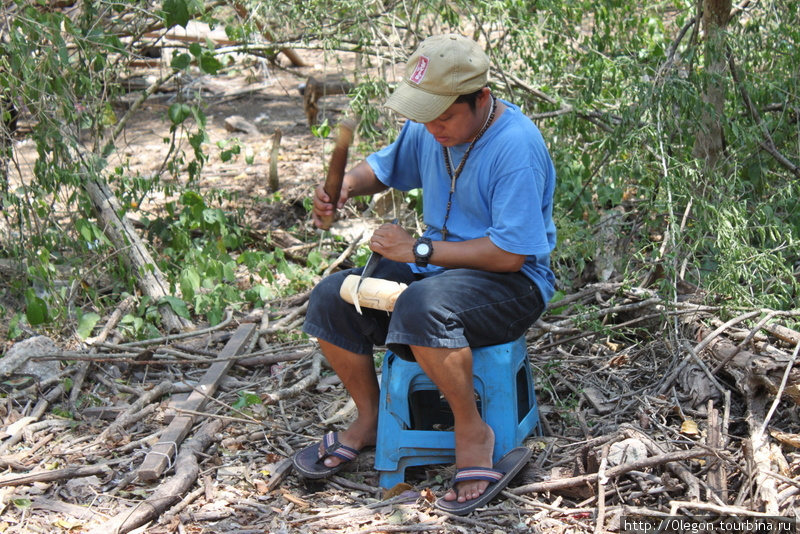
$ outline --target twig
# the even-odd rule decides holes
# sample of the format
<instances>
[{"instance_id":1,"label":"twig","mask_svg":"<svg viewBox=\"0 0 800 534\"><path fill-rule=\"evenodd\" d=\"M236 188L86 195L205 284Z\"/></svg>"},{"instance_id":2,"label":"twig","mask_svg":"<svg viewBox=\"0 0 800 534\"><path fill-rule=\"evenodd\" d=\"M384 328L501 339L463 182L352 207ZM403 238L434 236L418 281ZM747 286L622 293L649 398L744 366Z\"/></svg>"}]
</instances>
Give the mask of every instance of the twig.
<instances>
[{"instance_id":1,"label":"twig","mask_svg":"<svg viewBox=\"0 0 800 534\"><path fill-rule=\"evenodd\" d=\"M204 494L206 490L206 486L201 486L187 495L178 503L165 513L159 520L159 524L165 525L171 522L171 520L187 507L199 497Z\"/></svg>"},{"instance_id":2,"label":"twig","mask_svg":"<svg viewBox=\"0 0 800 534\"><path fill-rule=\"evenodd\" d=\"M750 343L753 338L777 313L776 312L766 313L766 316L760 320L755 327L751 329L747 336L739 344L734 351L733 351L726 357L719 362L712 371L712 374L716 375L720 370L724 368L727 363L733 359L746 345Z\"/></svg>"},{"instance_id":3,"label":"twig","mask_svg":"<svg viewBox=\"0 0 800 534\"><path fill-rule=\"evenodd\" d=\"M633 470L640 470L673 462L705 457L711 455L707 450L698 448L670 452L614 467L606 471L606 476L610 479L615 478ZM585 475L528 484L509 490L514 494L520 494L551 491L573 487L580 485L591 484L596 482L598 478L598 473L590 473Z\"/></svg>"},{"instance_id":4,"label":"twig","mask_svg":"<svg viewBox=\"0 0 800 534\"><path fill-rule=\"evenodd\" d=\"M152 389L143 394L133 403L129 406L127 410L119 415L114 422L99 435L94 441L96 443L101 443L111 436L120 432L138 420L137 415L146 406L152 402L156 401L173 390L173 384L168 381L163 381Z\"/></svg>"},{"instance_id":5,"label":"twig","mask_svg":"<svg viewBox=\"0 0 800 534\"><path fill-rule=\"evenodd\" d=\"M30 416L26 419L26 423L19 428L15 434L0 444L0 455L3 455L9 448L17 443L22 439L24 432L26 426L40 419L50 406L54 402L64 394L64 386L63 383L56 385L47 395L40 399L32 411Z\"/></svg>"},{"instance_id":6,"label":"twig","mask_svg":"<svg viewBox=\"0 0 800 534\"><path fill-rule=\"evenodd\" d=\"M678 463L674 463L667 466L670 471L682 481L686 484L690 498L695 500L699 499L700 493L700 484L697 478L687 469L682 465ZM650 454L659 455L664 454L664 450L653 440L641 431L629 424L623 424L620 429L624 436L636 439L642 442L648 450ZM710 455L719 454L716 450L707 449Z\"/></svg>"},{"instance_id":7,"label":"twig","mask_svg":"<svg viewBox=\"0 0 800 534\"><path fill-rule=\"evenodd\" d=\"M308 306L307 300L305 303L297 307L288 314L275 323L272 327L268 328L263 331L262 335L269 335L273 334L282 330L285 324L306 311Z\"/></svg>"},{"instance_id":8,"label":"twig","mask_svg":"<svg viewBox=\"0 0 800 534\"><path fill-rule=\"evenodd\" d=\"M378 494L382 493L382 489L378 487L358 483L339 476L332 476L330 480L343 487L360 491L367 493Z\"/></svg>"},{"instance_id":9,"label":"twig","mask_svg":"<svg viewBox=\"0 0 800 534\"><path fill-rule=\"evenodd\" d=\"M599 467L597 480L598 484L597 495L597 514L594 531L595 534L600 534L604 531L605 515L605 485L607 484L608 480L605 473L608 462L609 445L605 445L603 448L601 462Z\"/></svg>"},{"instance_id":10,"label":"twig","mask_svg":"<svg viewBox=\"0 0 800 534\"><path fill-rule=\"evenodd\" d=\"M787 364L782 380L769 411L765 417L758 434L755 435L754 440L760 442L763 435L765 434L767 427L779 404L795 362L800 351L800 343L795 348L790 360Z\"/></svg>"},{"instance_id":11,"label":"twig","mask_svg":"<svg viewBox=\"0 0 800 534\"><path fill-rule=\"evenodd\" d=\"M138 110L146 101L153 94L164 84L182 71L178 69L172 69L172 70L153 82L130 107L126 113L118 123L109 139L109 144L113 143L121 135L130 119L137 114Z\"/></svg>"},{"instance_id":12,"label":"twig","mask_svg":"<svg viewBox=\"0 0 800 534\"><path fill-rule=\"evenodd\" d=\"M732 51L728 50L728 59L729 67L733 81L737 85L743 101L754 122L761 130L765 139L758 144L767 152L782 166L797 177L800 177L800 168L778 151L773 138L768 127L763 121L751 100L748 92L741 80L737 69Z\"/></svg>"},{"instance_id":13,"label":"twig","mask_svg":"<svg viewBox=\"0 0 800 534\"><path fill-rule=\"evenodd\" d=\"M291 387L282 389L274 393L267 393L262 396L262 402L266 405L275 404L284 399L296 396L303 391L308 389L319 381L323 356L318 352L313 357L310 373Z\"/></svg>"},{"instance_id":14,"label":"twig","mask_svg":"<svg viewBox=\"0 0 800 534\"><path fill-rule=\"evenodd\" d=\"M278 159L282 134L280 128L276 128L272 138L272 145L270 154L269 177L269 184L270 192L274 192L278 191L280 184L278 172Z\"/></svg>"},{"instance_id":15,"label":"twig","mask_svg":"<svg viewBox=\"0 0 800 534\"><path fill-rule=\"evenodd\" d=\"M752 318L761 314L760 309L755 311L752 311L739 316L732 319L723 324L705 337L694 349L697 354L700 354L704 348L723 332L732 326Z\"/></svg>"},{"instance_id":16,"label":"twig","mask_svg":"<svg viewBox=\"0 0 800 534\"><path fill-rule=\"evenodd\" d=\"M106 476L110 474L110 467L104 464L90 466L74 467L43 471L19 475L11 475L0 478L0 487L26 485L38 482L51 482L75 478L101 475Z\"/></svg>"},{"instance_id":17,"label":"twig","mask_svg":"<svg viewBox=\"0 0 800 534\"><path fill-rule=\"evenodd\" d=\"M227 416L205 412L198 411L178 408L174 408L174 411L180 414L194 415L197 416L213 418L223 421L230 422L236 422L246 424L254 424L261 425L264 423L254 418L246 419Z\"/></svg>"},{"instance_id":18,"label":"twig","mask_svg":"<svg viewBox=\"0 0 800 534\"><path fill-rule=\"evenodd\" d=\"M333 272L343 261L352 254L355 249L360 243L364 234L364 231L362 231L335 260L331 264L323 273L323 277L327 276Z\"/></svg>"},{"instance_id":19,"label":"twig","mask_svg":"<svg viewBox=\"0 0 800 534\"><path fill-rule=\"evenodd\" d=\"M126 348L145 346L164 343L180 339L184 339L192 337L196 337L223 329L229 325L233 321L233 316L231 310L226 310L226 316L219 324L205 329L188 332L179 333L140 341L125 343L118 346Z\"/></svg>"},{"instance_id":20,"label":"twig","mask_svg":"<svg viewBox=\"0 0 800 534\"><path fill-rule=\"evenodd\" d=\"M775 517L775 514L757 511L735 506L723 506L700 502L691 502L674 500L670 502L671 511L670 514L672 516L677 515L678 508L692 509L708 511L716 513L734 516L763 517L768 518Z\"/></svg>"}]
</instances>

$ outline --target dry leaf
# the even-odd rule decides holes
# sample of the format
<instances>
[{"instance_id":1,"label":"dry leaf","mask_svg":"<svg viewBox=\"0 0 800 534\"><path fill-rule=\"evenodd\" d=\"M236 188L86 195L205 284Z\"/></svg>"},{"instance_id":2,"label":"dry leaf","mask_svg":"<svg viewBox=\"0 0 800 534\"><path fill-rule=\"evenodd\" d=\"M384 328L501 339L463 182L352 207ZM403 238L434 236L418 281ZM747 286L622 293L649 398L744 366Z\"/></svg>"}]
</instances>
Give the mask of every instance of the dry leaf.
<instances>
[{"instance_id":1,"label":"dry leaf","mask_svg":"<svg viewBox=\"0 0 800 534\"><path fill-rule=\"evenodd\" d=\"M782 432L775 430L771 430L770 433L771 436L782 443L798 448L800 448L800 434L788 433Z\"/></svg>"},{"instance_id":2,"label":"dry leaf","mask_svg":"<svg viewBox=\"0 0 800 534\"><path fill-rule=\"evenodd\" d=\"M696 422L692 420L688 419L682 423L680 431L682 433L691 436L699 436L699 428Z\"/></svg>"},{"instance_id":3,"label":"dry leaf","mask_svg":"<svg viewBox=\"0 0 800 534\"><path fill-rule=\"evenodd\" d=\"M269 493L269 485L264 480L260 479L256 479L252 482L257 492L262 495Z\"/></svg>"},{"instance_id":4,"label":"dry leaf","mask_svg":"<svg viewBox=\"0 0 800 534\"><path fill-rule=\"evenodd\" d=\"M413 487L406 483L398 483L393 487L385 492L383 498L387 500L400 495L406 491L409 491L413 489Z\"/></svg>"},{"instance_id":5,"label":"dry leaf","mask_svg":"<svg viewBox=\"0 0 800 534\"><path fill-rule=\"evenodd\" d=\"M71 530L80 528L83 526L82 523L60 519L56 521L55 520L54 525L66 530Z\"/></svg>"}]
</instances>

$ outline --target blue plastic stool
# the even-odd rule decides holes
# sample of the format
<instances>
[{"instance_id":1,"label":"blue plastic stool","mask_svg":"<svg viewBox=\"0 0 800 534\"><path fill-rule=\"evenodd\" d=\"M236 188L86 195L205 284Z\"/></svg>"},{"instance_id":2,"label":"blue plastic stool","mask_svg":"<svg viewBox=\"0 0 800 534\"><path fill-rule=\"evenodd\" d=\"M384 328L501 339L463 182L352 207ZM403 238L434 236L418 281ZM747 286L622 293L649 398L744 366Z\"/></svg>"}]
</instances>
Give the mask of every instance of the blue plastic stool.
<instances>
[{"instance_id":1,"label":"blue plastic stool","mask_svg":"<svg viewBox=\"0 0 800 534\"><path fill-rule=\"evenodd\" d=\"M380 473L380 487L390 488L405 480L405 467L455 462L455 440L453 431L431 429L437 424L452 426L452 414L447 413L448 407L433 383L416 362L409 362L388 351L383 362L375 466ZM536 402L533 378L527 354L525 337L505 344L473 349L473 370L476 396L482 416L495 432L494 462L513 448L518 446L531 434L540 434L538 406Z\"/></svg>"}]
</instances>

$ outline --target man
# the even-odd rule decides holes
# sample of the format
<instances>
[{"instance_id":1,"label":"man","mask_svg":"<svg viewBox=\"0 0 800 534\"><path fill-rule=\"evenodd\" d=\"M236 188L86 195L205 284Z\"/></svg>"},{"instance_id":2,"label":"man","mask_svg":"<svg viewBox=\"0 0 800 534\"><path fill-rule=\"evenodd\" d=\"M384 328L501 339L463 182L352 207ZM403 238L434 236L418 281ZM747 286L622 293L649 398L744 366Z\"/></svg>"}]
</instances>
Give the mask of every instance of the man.
<instances>
[{"instance_id":1,"label":"man","mask_svg":"<svg viewBox=\"0 0 800 534\"><path fill-rule=\"evenodd\" d=\"M416 360L447 400L455 418L456 468L492 468L493 431L481 418L474 398L471 347L500 344L518 339L543 312L555 289L548 258L555 245L555 227L551 218L555 171L538 128L513 104L498 100L487 86L490 62L477 43L463 36L452 34L431 37L423 42L407 63L404 79L385 105L408 119L395 143L372 155L345 174L339 205L334 207L320 185L315 192L313 217L317 225L350 198L377 193L391 187L404 191L422 187L425 233L417 240L398 224L384 224L371 236L370 249L384 256L372 276L408 284L391 313L364 308L362 315L339 297L339 289L346 276L361 270L340 272L326 278L313 290L303 330L318 339L322 351L355 402L359 414L346 431L327 435L322 443L298 452L293 462L302 475L318 479L334 473L366 447L376 444L379 387L372 357L373 346L382 344L403 358ZM442 500L450 504L476 502L496 479L463 477L458 478Z\"/></svg>"}]
</instances>

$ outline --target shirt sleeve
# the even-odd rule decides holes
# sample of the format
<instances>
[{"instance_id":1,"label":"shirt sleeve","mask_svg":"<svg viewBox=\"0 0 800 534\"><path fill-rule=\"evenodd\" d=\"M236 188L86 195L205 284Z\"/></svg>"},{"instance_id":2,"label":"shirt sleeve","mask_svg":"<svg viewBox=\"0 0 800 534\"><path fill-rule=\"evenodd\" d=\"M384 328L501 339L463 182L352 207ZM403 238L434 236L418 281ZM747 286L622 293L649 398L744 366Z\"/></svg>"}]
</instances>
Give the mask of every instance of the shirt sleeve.
<instances>
[{"instance_id":1,"label":"shirt sleeve","mask_svg":"<svg viewBox=\"0 0 800 534\"><path fill-rule=\"evenodd\" d=\"M550 241L555 239L555 228L549 228L552 224L549 203L544 202L543 196L545 181L541 173L531 167L525 167L496 179L491 197L492 222L487 234L495 245L504 250L514 253L528 255L549 254L555 244Z\"/></svg>"},{"instance_id":2,"label":"shirt sleeve","mask_svg":"<svg viewBox=\"0 0 800 534\"><path fill-rule=\"evenodd\" d=\"M422 186L422 181L420 169L421 140L418 129L424 126L407 121L403 127L397 139L389 145L367 157L366 161L373 170L378 180L390 187L403 191L408 191Z\"/></svg>"}]
</instances>

